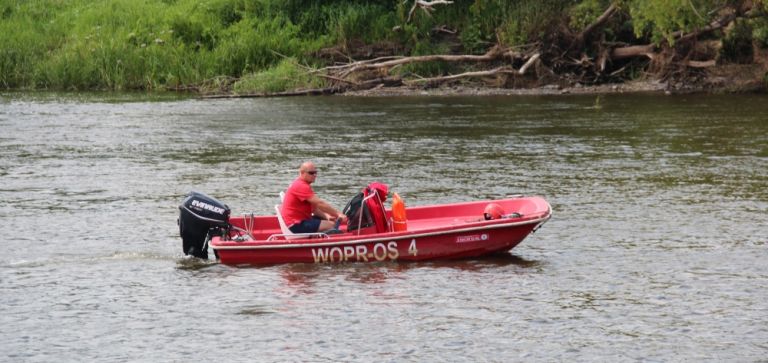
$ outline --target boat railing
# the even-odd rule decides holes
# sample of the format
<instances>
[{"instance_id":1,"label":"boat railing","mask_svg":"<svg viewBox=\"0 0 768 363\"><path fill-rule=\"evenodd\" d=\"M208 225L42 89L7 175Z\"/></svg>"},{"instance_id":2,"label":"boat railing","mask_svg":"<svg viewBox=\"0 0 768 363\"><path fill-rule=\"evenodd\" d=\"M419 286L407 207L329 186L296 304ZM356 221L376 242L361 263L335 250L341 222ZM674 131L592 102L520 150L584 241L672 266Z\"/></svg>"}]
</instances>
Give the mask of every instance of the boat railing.
<instances>
[{"instance_id":1,"label":"boat railing","mask_svg":"<svg viewBox=\"0 0 768 363\"><path fill-rule=\"evenodd\" d=\"M365 202L369 199L374 197L379 197L377 189L371 188L373 191L372 193L362 199L361 201L359 217L358 226L362 226L363 211L365 206ZM384 207L383 203L377 203L381 207L383 215L386 219L386 210ZM357 228L357 235L360 236L362 228ZM392 227L388 225L388 230L392 233Z\"/></svg>"},{"instance_id":2,"label":"boat railing","mask_svg":"<svg viewBox=\"0 0 768 363\"><path fill-rule=\"evenodd\" d=\"M237 226L230 225L231 229L242 233L251 240L255 239L252 235L255 223L255 215L252 211L251 213L244 213L242 217L244 226L244 229ZM240 241L245 240L244 238ZM239 237L244 235L240 235Z\"/></svg>"},{"instance_id":3,"label":"boat railing","mask_svg":"<svg viewBox=\"0 0 768 363\"><path fill-rule=\"evenodd\" d=\"M320 238L325 239L331 238L328 234L323 232L318 232L314 233L306 233L278 234L274 234L270 235L267 239L268 242L277 240L280 238L290 241L288 238L288 236L298 239Z\"/></svg>"}]
</instances>

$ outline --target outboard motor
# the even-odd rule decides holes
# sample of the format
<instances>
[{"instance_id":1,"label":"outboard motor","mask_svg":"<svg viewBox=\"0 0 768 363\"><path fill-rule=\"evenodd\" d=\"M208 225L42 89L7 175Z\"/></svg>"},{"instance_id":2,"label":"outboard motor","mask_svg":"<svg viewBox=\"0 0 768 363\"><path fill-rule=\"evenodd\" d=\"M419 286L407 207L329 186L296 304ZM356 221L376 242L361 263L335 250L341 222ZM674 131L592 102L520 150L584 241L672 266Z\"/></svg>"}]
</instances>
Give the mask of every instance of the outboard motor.
<instances>
[{"instance_id":1,"label":"outboard motor","mask_svg":"<svg viewBox=\"0 0 768 363\"><path fill-rule=\"evenodd\" d=\"M204 259L208 259L207 243L214 235L224 235L228 230L230 226L228 222L231 210L228 206L213 198L204 194L192 191L188 194L179 207L180 211L178 222L183 243L183 250L184 254Z\"/></svg>"}]
</instances>

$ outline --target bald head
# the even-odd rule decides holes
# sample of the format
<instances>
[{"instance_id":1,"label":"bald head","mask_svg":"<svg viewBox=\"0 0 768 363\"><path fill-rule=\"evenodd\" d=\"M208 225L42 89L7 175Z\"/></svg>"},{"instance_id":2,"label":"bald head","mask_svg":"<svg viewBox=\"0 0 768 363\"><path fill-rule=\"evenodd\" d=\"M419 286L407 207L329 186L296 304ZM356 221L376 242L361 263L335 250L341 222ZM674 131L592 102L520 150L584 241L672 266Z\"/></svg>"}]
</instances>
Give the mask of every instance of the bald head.
<instances>
[{"instance_id":1,"label":"bald head","mask_svg":"<svg viewBox=\"0 0 768 363\"><path fill-rule=\"evenodd\" d=\"M314 170L316 169L315 164L311 161L304 161L300 166L299 170L300 172L304 171L303 172Z\"/></svg>"},{"instance_id":2,"label":"bald head","mask_svg":"<svg viewBox=\"0 0 768 363\"><path fill-rule=\"evenodd\" d=\"M305 161L307 162L302 163L299 169L299 177L310 184L316 180L317 174L317 169L314 163L310 161Z\"/></svg>"}]
</instances>

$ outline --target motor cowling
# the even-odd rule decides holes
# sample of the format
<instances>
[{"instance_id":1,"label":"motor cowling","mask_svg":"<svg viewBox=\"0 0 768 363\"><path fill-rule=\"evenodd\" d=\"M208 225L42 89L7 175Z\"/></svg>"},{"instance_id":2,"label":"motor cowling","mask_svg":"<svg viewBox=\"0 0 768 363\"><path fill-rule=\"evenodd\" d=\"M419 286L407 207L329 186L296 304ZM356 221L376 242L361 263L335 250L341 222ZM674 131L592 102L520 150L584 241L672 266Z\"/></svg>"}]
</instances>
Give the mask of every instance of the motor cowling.
<instances>
[{"instance_id":1,"label":"motor cowling","mask_svg":"<svg viewBox=\"0 0 768 363\"><path fill-rule=\"evenodd\" d=\"M208 259L207 245L207 241L215 235L223 235L229 228L229 218L231 211L227 205L205 194L193 191L188 194L179 207L180 213L178 221L184 254L204 259Z\"/></svg>"}]
</instances>

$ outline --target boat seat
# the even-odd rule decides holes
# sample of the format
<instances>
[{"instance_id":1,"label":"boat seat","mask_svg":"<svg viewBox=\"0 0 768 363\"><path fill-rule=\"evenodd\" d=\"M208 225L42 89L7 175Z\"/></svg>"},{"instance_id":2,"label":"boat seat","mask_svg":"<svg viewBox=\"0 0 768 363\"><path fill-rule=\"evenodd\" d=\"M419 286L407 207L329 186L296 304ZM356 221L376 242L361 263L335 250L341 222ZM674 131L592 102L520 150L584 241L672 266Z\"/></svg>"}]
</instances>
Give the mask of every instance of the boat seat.
<instances>
[{"instance_id":1,"label":"boat seat","mask_svg":"<svg viewBox=\"0 0 768 363\"><path fill-rule=\"evenodd\" d=\"M304 234L296 234L291 231L285 223L283 218L281 214L280 203L275 206L276 215L283 235L286 239L293 239L302 238ZM281 191L281 198L283 193Z\"/></svg>"},{"instance_id":2,"label":"boat seat","mask_svg":"<svg viewBox=\"0 0 768 363\"><path fill-rule=\"evenodd\" d=\"M328 238L328 233L324 232L308 233L295 233L291 231L285 223L280 210L280 203L275 206L276 215L281 229L282 234L274 235L270 236L269 240L273 240L275 236L276 237L283 237L288 240L298 239L305 238Z\"/></svg>"},{"instance_id":3,"label":"boat seat","mask_svg":"<svg viewBox=\"0 0 768 363\"><path fill-rule=\"evenodd\" d=\"M286 224L281 213L281 204L276 204L275 207L276 216L278 220L282 233L280 234L270 236L268 240L272 240L278 237L283 237L288 240L307 238L328 238L328 234L339 234L344 232L338 229L339 224L337 221L335 228L325 231L310 233L295 233L290 230ZM284 200L285 194L282 190L279 194L280 195L281 203Z\"/></svg>"}]
</instances>

